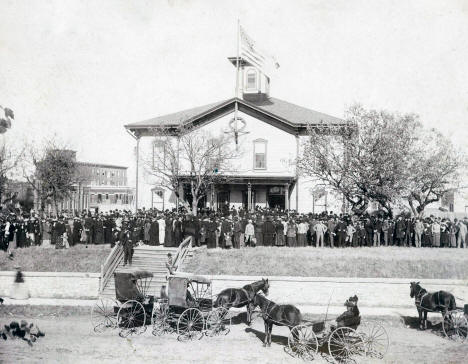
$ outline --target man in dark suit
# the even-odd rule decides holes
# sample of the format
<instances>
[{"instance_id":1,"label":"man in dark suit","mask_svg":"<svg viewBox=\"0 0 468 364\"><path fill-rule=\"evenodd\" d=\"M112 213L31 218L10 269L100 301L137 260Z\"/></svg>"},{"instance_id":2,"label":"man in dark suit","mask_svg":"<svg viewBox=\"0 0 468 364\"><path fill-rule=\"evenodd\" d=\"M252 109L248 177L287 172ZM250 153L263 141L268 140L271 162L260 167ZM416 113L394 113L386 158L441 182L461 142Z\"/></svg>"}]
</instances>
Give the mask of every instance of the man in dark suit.
<instances>
[{"instance_id":1,"label":"man in dark suit","mask_svg":"<svg viewBox=\"0 0 468 364\"><path fill-rule=\"evenodd\" d=\"M373 238L373 246L376 247L380 247L381 243L382 225L383 225L382 222L381 217L378 217L377 220L374 221Z\"/></svg>"},{"instance_id":2,"label":"man in dark suit","mask_svg":"<svg viewBox=\"0 0 468 364\"><path fill-rule=\"evenodd\" d=\"M337 244L338 247L343 247L346 237L346 225L343 220L340 219L335 227L335 231L334 231L338 239Z\"/></svg>"},{"instance_id":3,"label":"man in dark suit","mask_svg":"<svg viewBox=\"0 0 468 364\"><path fill-rule=\"evenodd\" d=\"M131 267L132 264L133 248L132 233L127 224L123 224L122 229L119 240L123 247L124 253L124 262L123 266L127 266L127 261Z\"/></svg>"},{"instance_id":4,"label":"man in dark suit","mask_svg":"<svg viewBox=\"0 0 468 364\"><path fill-rule=\"evenodd\" d=\"M399 216L395 226L395 235L396 241L398 246L401 246L405 245L404 239L405 241L406 226L404 221L403 221L401 216Z\"/></svg>"},{"instance_id":5,"label":"man in dark suit","mask_svg":"<svg viewBox=\"0 0 468 364\"><path fill-rule=\"evenodd\" d=\"M372 246L373 241L374 225L373 221L370 220L372 219L367 219L365 223L366 237L366 241L368 246Z\"/></svg>"},{"instance_id":6,"label":"man in dark suit","mask_svg":"<svg viewBox=\"0 0 468 364\"><path fill-rule=\"evenodd\" d=\"M267 218L265 222L262 227L263 239L264 246L272 246L274 245L276 229L271 216L267 216Z\"/></svg>"}]
</instances>

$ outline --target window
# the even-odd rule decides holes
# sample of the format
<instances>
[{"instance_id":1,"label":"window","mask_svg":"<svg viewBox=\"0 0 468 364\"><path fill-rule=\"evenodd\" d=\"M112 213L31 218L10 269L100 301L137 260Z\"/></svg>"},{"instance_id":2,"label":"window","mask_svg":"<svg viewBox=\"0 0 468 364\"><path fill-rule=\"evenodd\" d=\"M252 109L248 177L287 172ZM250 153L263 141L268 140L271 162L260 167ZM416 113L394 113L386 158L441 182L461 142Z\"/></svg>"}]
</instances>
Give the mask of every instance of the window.
<instances>
[{"instance_id":1,"label":"window","mask_svg":"<svg viewBox=\"0 0 468 364\"><path fill-rule=\"evenodd\" d=\"M263 139L258 139L254 141L254 169L266 169L266 161L267 145L267 141Z\"/></svg>"},{"instance_id":2,"label":"window","mask_svg":"<svg viewBox=\"0 0 468 364\"><path fill-rule=\"evenodd\" d=\"M102 203L102 196L103 195L99 194L97 196L97 203Z\"/></svg>"},{"instance_id":3,"label":"window","mask_svg":"<svg viewBox=\"0 0 468 364\"><path fill-rule=\"evenodd\" d=\"M153 168L155 168L157 162L159 168L164 166L162 165L166 163L166 153L165 142L162 140L155 140L153 144Z\"/></svg>"},{"instance_id":4,"label":"window","mask_svg":"<svg viewBox=\"0 0 468 364\"><path fill-rule=\"evenodd\" d=\"M257 71L253 69L249 69L247 72L246 79L247 79L246 86L247 89L257 89Z\"/></svg>"}]
</instances>

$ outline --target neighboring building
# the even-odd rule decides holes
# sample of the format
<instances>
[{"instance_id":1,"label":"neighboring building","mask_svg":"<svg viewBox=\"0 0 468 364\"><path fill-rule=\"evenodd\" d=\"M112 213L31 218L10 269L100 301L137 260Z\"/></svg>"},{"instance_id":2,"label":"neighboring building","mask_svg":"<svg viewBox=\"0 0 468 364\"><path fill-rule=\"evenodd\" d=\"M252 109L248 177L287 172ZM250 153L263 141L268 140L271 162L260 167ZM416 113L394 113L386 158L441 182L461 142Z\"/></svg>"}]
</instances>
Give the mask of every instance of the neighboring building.
<instances>
[{"instance_id":1,"label":"neighboring building","mask_svg":"<svg viewBox=\"0 0 468 364\"><path fill-rule=\"evenodd\" d=\"M134 202L134 188L128 186L127 181L127 167L95 163L78 162L78 168L82 177L83 182L79 184L77 192L81 191L82 208L76 210L89 209L99 209L99 211L107 211L117 209L132 209ZM75 193L76 199L81 193ZM76 202L80 201L75 199Z\"/></svg>"},{"instance_id":2,"label":"neighboring building","mask_svg":"<svg viewBox=\"0 0 468 364\"><path fill-rule=\"evenodd\" d=\"M74 190L71 194L70 198L63 201L59 204L59 209L79 212L85 209L92 210L107 211L117 209L132 210L134 203L134 188L128 186L127 181L127 167L121 166L98 163L77 162L78 175L76 184ZM36 209L40 209L40 204L38 196L36 196ZM49 213L53 210L52 206L44 206ZM76 160L76 152L70 151L74 157Z\"/></svg>"},{"instance_id":3,"label":"neighboring building","mask_svg":"<svg viewBox=\"0 0 468 364\"><path fill-rule=\"evenodd\" d=\"M205 128L212 133L234 133L232 121L236 107L243 127L239 137L244 150L238 164L242 167L229 176L229 183L216 186L210 194L204 199L203 204L216 209L225 204L241 206L252 209L256 206L298 210L300 212L320 212L324 210L341 212L342 200L325 191L297 173L294 162L301 150L302 140L306 138L308 125L322 125L343 126L347 124L344 120L290 103L270 96L269 91L270 80L241 58L239 78L242 97L237 97L155 118L126 125L124 127L138 139L139 154L158 153L157 140L154 136L155 127L176 137L178 128L185 126ZM140 169L139 178L140 182L138 207L153 207L169 209L176 206L177 200L174 193L161 186L157 186L154 180ZM235 65L237 58L229 58L230 62Z\"/></svg>"},{"instance_id":4,"label":"neighboring building","mask_svg":"<svg viewBox=\"0 0 468 364\"><path fill-rule=\"evenodd\" d=\"M425 216L429 216L431 215L443 217L448 217L452 218L455 217L460 218L468 216L468 187L463 187L458 190L446 193L438 202L428 205L425 210Z\"/></svg>"}]
</instances>

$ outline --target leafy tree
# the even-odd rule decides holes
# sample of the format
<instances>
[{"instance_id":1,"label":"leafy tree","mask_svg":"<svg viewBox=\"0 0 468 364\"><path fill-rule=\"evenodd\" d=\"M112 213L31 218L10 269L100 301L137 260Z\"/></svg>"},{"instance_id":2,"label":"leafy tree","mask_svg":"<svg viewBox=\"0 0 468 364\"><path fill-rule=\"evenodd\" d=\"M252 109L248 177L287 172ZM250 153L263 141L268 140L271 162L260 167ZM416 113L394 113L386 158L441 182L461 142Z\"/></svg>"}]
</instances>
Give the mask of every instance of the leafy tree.
<instances>
[{"instance_id":1,"label":"leafy tree","mask_svg":"<svg viewBox=\"0 0 468 364\"><path fill-rule=\"evenodd\" d=\"M426 207L430 204L439 201L447 193L455 191L459 186L461 179L461 172L466 165L466 160L464 155L456 149L450 140L435 129L428 130L419 130L419 135L409 155L407 189L404 195L411 209L412 213L416 216L422 216Z\"/></svg>"},{"instance_id":2,"label":"leafy tree","mask_svg":"<svg viewBox=\"0 0 468 364\"><path fill-rule=\"evenodd\" d=\"M385 111L365 110L361 105L354 105L347 112L347 125L332 127L324 125L310 125L309 130L309 137L304 146L304 153L298 161L298 166L301 172L327 185L336 192L342 194L354 213L359 215L365 213L371 201L377 201L388 215L393 215L393 205L402 195L407 185L409 156L408 152L415 141L416 136L415 131L421 126L416 115L409 114L405 115L393 114Z\"/></svg>"},{"instance_id":3,"label":"leafy tree","mask_svg":"<svg viewBox=\"0 0 468 364\"><path fill-rule=\"evenodd\" d=\"M29 147L28 157L23 168L23 174L25 178L38 195L41 201L41 205L44 206L49 203L53 205L56 213L59 213L59 203L70 197L81 177L78 171L78 165L76 159L75 152L69 149L58 145L53 139L45 141L43 148L39 150L33 146Z\"/></svg>"}]
</instances>

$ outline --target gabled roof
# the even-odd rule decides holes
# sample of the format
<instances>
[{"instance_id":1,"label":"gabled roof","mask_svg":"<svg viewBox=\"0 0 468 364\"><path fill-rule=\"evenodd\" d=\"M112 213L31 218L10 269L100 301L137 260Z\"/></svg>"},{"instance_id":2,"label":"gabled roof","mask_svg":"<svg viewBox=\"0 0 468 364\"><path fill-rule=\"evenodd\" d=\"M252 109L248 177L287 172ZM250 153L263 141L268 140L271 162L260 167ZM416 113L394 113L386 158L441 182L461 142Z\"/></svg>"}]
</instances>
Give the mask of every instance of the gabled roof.
<instances>
[{"instance_id":1,"label":"gabled roof","mask_svg":"<svg viewBox=\"0 0 468 364\"><path fill-rule=\"evenodd\" d=\"M326 114L309 109L272 97L255 100L256 101L233 98L169 114L138 122L125 125L125 128L140 135L150 135L150 130L154 128L175 128L197 122L204 123L214 120L232 111L237 101L239 110L260 118L277 126L294 133L301 134L305 133L308 125L315 125L319 124L330 125L346 125L346 121Z\"/></svg>"},{"instance_id":2,"label":"gabled roof","mask_svg":"<svg viewBox=\"0 0 468 364\"><path fill-rule=\"evenodd\" d=\"M168 126L181 125L188 122L197 117L219 107L229 101L233 101L233 99L226 100L185 110L165 115L126 125L124 126L128 129L131 129L133 127L147 127Z\"/></svg>"},{"instance_id":3,"label":"gabled roof","mask_svg":"<svg viewBox=\"0 0 468 364\"><path fill-rule=\"evenodd\" d=\"M335 124L337 125L346 123L345 121L336 117L303 107L297 105L286 101L271 97L264 100L255 102L242 100L242 101L255 106L260 109L279 117L293 124L301 125L312 124L318 124L322 123L329 124Z\"/></svg>"}]
</instances>

